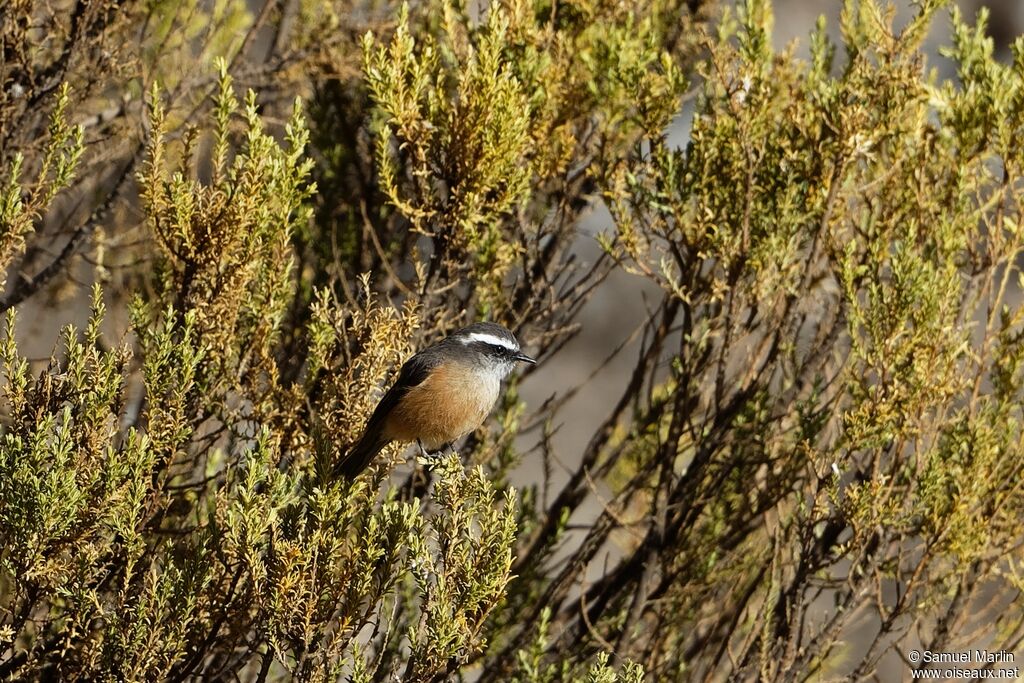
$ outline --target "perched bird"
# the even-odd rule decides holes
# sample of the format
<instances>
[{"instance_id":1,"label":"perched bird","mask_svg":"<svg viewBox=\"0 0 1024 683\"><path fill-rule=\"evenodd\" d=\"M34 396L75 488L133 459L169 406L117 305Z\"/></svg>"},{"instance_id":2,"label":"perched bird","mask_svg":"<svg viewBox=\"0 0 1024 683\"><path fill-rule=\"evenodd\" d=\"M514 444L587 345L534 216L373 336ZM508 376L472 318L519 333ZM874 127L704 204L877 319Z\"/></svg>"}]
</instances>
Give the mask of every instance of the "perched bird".
<instances>
[{"instance_id":1,"label":"perched bird","mask_svg":"<svg viewBox=\"0 0 1024 683\"><path fill-rule=\"evenodd\" d=\"M510 331L496 323L480 322L461 328L443 340L416 353L402 366L398 379L380 401L367 423L361 438L338 463L334 473L350 480L367 467L381 450L391 442L418 442L421 452L442 450L481 425L497 401L501 381L510 374L518 362L534 364L535 360L521 352L519 343Z\"/></svg>"}]
</instances>

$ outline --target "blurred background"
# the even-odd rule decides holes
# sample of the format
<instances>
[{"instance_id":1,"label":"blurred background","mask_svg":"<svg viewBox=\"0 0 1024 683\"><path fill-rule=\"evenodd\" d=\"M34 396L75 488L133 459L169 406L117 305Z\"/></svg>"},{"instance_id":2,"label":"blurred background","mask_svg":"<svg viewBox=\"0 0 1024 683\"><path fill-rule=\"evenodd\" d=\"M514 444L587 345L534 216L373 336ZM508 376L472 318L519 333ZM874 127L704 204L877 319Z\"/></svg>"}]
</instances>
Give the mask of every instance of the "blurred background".
<instances>
[{"instance_id":1,"label":"blurred background","mask_svg":"<svg viewBox=\"0 0 1024 683\"><path fill-rule=\"evenodd\" d=\"M561 413L563 420L554 438L555 450L567 456L563 472L555 471L552 478L559 486L576 465L571 455L580 452L618 396L618 390L628 379L635 357L628 340L648 314L647 303L657 299L657 290L649 282L616 270L583 312L581 333L558 359L524 382L523 395L529 405L538 405L551 396L553 387L573 386L588 377L588 386ZM841 0L774 0L775 22L774 44L778 51L793 47L800 58L807 55L808 37L820 16L825 16L829 35L838 45ZM1024 3L1019 0L960 0L955 3L968 23L973 24L979 11L988 10L988 26L999 60L1008 63L1012 61L1011 45L1024 31ZM935 23L926 43L927 69L936 69L939 80L957 79L954 65L939 52L950 42L949 13L943 13ZM601 204L595 204L583 222L577 248L581 258L593 260L599 251L593 236L612 228L611 218ZM893 652L880 661L877 681L895 681L903 679L907 667ZM676 145L683 148L687 144L693 100L685 104L668 137ZM540 476L540 463L528 460L518 473L520 486L535 483ZM913 3L906 0L894 2L897 26L906 21L913 11ZM588 508L581 511L576 520L582 526L601 512L597 501L590 499ZM623 345L625 350L596 372L613 351ZM863 624L864 638L872 632L874 624ZM529 449L531 439L523 437L522 448ZM836 63L842 63L841 52Z\"/></svg>"},{"instance_id":2,"label":"blurred background","mask_svg":"<svg viewBox=\"0 0 1024 683\"><path fill-rule=\"evenodd\" d=\"M528 405L538 407L557 390L587 381L584 389L565 407L552 444L565 461L566 472L574 468L573 454L578 454L617 396L633 361L632 344L638 327L646 317L648 300L655 290L650 283L615 268L605 285L599 287L581 315L581 330L554 362L524 381L521 392ZM33 297L20 307L19 343L23 351L44 365L58 337L60 328L67 324L84 325L88 315L89 287L99 271L102 277L119 277L116 267L107 272L105 264L116 263L121 236L107 242L101 225L95 235L93 245L70 260L63 274L54 278L42 295ZM824 15L830 36L839 44L839 21L843 0L774 0L775 26L774 40L777 51L792 48L799 57L807 54L808 37L819 17ZM1024 31L1024 3L1019 0L958 0L955 4L970 23L984 7L989 11L988 26L1000 60L1011 61L1010 43ZM600 252L595 237L613 228L611 218L599 199L595 199L582 220L575 250L582 262L593 262ZM940 54L941 47L949 43L949 13L940 13L927 42L927 68L936 68L939 79L956 79L951 63ZM694 99L690 97L668 134L673 145L686 147ZM26 262L51 260L64 248L60 239L34 253L30 248ZM518 472L518 483L536 482L538 463L528 460ZM914 2L899 0L894 3L897 27L910 16ZM125 311L112 307L107 321L111 329L123 330L126 326ZM522 437L520 445L525 451L534 444L535 435ZM117 208L113 218L133 220L116 212L132 212L130 206ZM552 483L559 484L565 479L555 470ZM727 6L734 11L735 2L722 3L717 11ZM77 206L67 206L63 213L73 214ZM251 4L256 10L263 4L254 0ZM6 287L11 291L15 278L11 278ZM623 351L611 359L617 348ZM56 232L60 226L47 226Z\"/></svg>"},{"instance_id":3,"label":"blurred background","mask_svg":"<svg viewBox=\"0 0 1024 683\"><path fill-rule=\"evenodd\" d=\"M554 387L570 387L589 377L587 386L563 411L564 420L553 440L557 450L568 458L579 451L609 407L632 361L628 342L645 316L650 284L616 269L583 310L581 331L555 362L523 383L523 394L529 405L538 405L551 396ZM94 244L69 261L64 273L54 278L41 296L32 297L20 309L19 341L23 352L45 363L63 325L83 325L88 315L89 288L99 270L102 277L119 277L116 268L107 273L105 265L116 264L120 235L108 243L101 224L94 237ZM838 44L841 0L774 0L776 50L793 48L799 57L807 54L808 37L820 15L825 17L829 33ZM970 23L983 7L989 11L989 31L1001 61L1011 61L1010 43L1024 31L1024 3L1017 0L958 0L955 4ZM612 220L598 198L582 219L575 251L584 262L593 262L600 253L595 236L612 229ZM941 46L949 44L949 13L940 13L927 42L927 67L937 69L939 79L956 79L951 63L940 55ZM685 105L668 135L674 145L685 148L693 106L693 97ZM33 253L34 244L25 258L27 263L51 261L63 249L62 238ZM894 4L897 26L911 15L913 3L909 0L897 0ZM108 324L113 329L125 329L124 312L112 307ZM605 367L597 369L611 354L626 343L624 350ZM521 471L522 481L532 481L536 473L528 466ZM113 219L127 218L117 212L132 212L130 206L116 209ZM79 207L67 205L62 213L72 215ZM723 6L735 7L735 2L719 4L718 12ZM7 283L8 293L13 288L15 277ZM58 232L61 226L47 226L51 231ZM531 441L525 437L523 447L528 447ZM253 1L254 9L263 3Z\"/></svg>"},{"instance_id":4,"label":"blurred background","mask_svg":"<svg viewBox=\"0 0 1024 683\"><path fill-rule=\"evenodd\" d=\"M618 397L634 361L639 328L657 297L652 284L616 268L583 310L580 334L539 372L528 375L521 385L521 394L528 407L536 410L560 390L584 384L582 388L560 413L553 438L552 486L559 487L576 467L578 455ZM130 236L106 236L101 220L89 244L80 250L46 288L19 307L18 341L22 352L34 358L38 365L45 365L64 324L83 325L88 315L89 286L98 279L122 277L117 265L119 249L131 251ZM829 33L837 39L841 0L774 0L776 49L793 49L798 56L807 54L808 36L820 15L824 15ZM970 23L984 5L989 12L988 26L1000 60L1011 60L1010 44L1024 31L1024 3L1020 0L960 0L955 4ZM595 262L600 252L596 237L614 227L610 216L598 198L593 200L581 223L574 250L582 262ZM949 43L949 20L939 17L927 42L927 69L935 68L939 80L957 78L949 61L940 55L941 47ZM691 97L667 134L673 146L686 147L693 106ZM53 261L67 245L56 239L35 244L26 261L30 266ZM541 478L539 458L531 457L516 471L512 484L533 484ZM111 223L138 221L132 204L133 196L107 216ZM126 329L125 309L111 306L106 325L115 330ZM573 522L584 525L600 511L599 500L590 497L590 507L581 509ZM900 662L892 657L880 670L884 680L899 678ZM901 0L895 4L897 26L909 17L913 3ZM535 433L522 435L519 445L523 453L532 449L538 437ZM79 207L70 205L61 207L63 216L73 215ZM51 235L60 235L60 225L45 226ZM90 140L90 144L103 147L104 140ZM16 278L10 278L8 293L16 284ZM402 477L409 472L403 469L395 476ZM531 339L525 339L528 352Z\"/></svg>"},{"instance_id":5,"label":"blurred background","mask_svg":"<svg viewBox=\"0 0 1024 683\"><path fill-rule=\"evenodd\" d=\"M572 386L593 373L600 363L629 337L645 317L647 296L655 291L649 283L616 270L588 305L581 320L583 329L556 364L552 363L544 372L524 383L524 395L533 406L546 399L554 386ZM610 406L630 367L631 355L627 350L589 381L589 390L580 393L563 413L565 419L554 441L560 452L571 454L580 450ZM775 48L781 50L795 46L796 55L807 55L808 37L820 16L825 17L829 33L839 45L839 21L843 0L775 0ZM989 12L988 27L999 58L1005 62L1011 61L1011 44L1024 30L1024 3L1019 0L960 0L954 3L968 22L973 24L977 14L984 8ZM950 40L948 13L940 13L927 42L927 68L936 68L940 79L956 79L956 73L950 61L939 53ZM605 208L596 202L582 224L577 248L581 258L593 260L599 252L593 236L611 229L612 222ZM685 147L694 104L691 99L683 108L668 137L676 146ZM911 15L914 3L907 0L894 1L897 27ZM524 482L533 480L535 473L527 467L522 473Z\"/></svg>"},{"instance_id":6,"label":"blurred background","mask_svg":"<svg viewBox=\"0 0 1024 683\"><path fill-rule=\"evenodd\" d=\"M842 4L841 0L775 0L776 30L775 39L776 47L780 49L796 38L805 46L807 33L812 29L819 15L826 17L830 31L835 35ZM1009 46L1016 37L1021 34L1024 21L1024 4L1015 0L959 0L953 4L959 7L965 19L973 19L981 8L987 8L990 16L989 29L999 55L1004 59L1009 59ZM940 19L930 41L930 52L934 56L938 48L948 42L948 22ZM893 4L897 11L897 23L908 16L914 3L904 0L897 0ZM948 66L940 59L934 64L948 74Z\"/></svg>"}]
</instances>

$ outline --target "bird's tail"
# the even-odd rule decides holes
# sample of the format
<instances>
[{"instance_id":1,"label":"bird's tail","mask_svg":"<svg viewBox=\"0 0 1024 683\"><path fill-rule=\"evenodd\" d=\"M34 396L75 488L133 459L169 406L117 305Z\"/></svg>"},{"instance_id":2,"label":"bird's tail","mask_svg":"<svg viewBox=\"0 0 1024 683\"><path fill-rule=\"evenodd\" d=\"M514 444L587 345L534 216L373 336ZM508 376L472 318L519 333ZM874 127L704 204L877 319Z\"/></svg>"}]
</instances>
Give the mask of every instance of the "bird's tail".
<instances>
[{"instance_id":1,"label":"bird's tail","mask_svg":"<svg viewBox=\"0 0 1024 683\"><path fill-rule=\"evenodd\" d=\"M334 477L342 477L350 481L364 470L390 441L384 437L379 430L368 430L362 437L345 455L340 458L333 471Z\"/></svg>"}]
</instances>

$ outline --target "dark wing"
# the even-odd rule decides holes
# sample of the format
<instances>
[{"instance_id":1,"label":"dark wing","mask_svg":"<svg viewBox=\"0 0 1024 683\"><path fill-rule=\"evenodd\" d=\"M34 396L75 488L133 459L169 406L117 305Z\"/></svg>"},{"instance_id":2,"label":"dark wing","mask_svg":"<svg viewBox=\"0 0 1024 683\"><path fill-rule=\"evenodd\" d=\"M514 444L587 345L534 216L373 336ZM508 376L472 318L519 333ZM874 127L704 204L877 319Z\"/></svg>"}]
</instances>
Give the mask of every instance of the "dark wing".
<instances>
[{"instance_id":1,"label":"dark wing","mask_svg":"<svg viewBox=\"0 0 1024 683\"><path fill-rule=\"evenodd\" d=\"M373 459L388 442L382 435L383 425L388 415L409 389L422 383L441 361L441 354L432 353L433 349L429 348L409 358L402 367L397 380L380 401L368 421L361 438L339 462L335 469L335 475L351 479L368 466Z\"/></svg>"},{"instance_id":2,"label":"dark wing","mask_svg":"<svg viewBox=\"0 0 1024 683\"><path fill-rule=\"evenodd\" d=\"M375 432L381 428L386 417L397 404L409 389L422 383L428 377L432 370L440 364L441 360L440 354L430 353L434 349L430 348L409 358L402 367L396 381L380 401L368 421L366 426L365 433Z\"/></svg>"}]
</instances>

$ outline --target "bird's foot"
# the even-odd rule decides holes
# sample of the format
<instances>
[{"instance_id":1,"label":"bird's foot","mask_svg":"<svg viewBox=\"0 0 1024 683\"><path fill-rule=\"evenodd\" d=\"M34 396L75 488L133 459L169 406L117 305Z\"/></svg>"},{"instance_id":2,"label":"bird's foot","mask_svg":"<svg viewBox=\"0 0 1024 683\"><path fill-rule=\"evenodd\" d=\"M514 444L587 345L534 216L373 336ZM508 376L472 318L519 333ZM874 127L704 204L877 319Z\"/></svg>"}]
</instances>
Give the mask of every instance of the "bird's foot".
<instances>
[{"instance_id":1,"label":"bird's foot","mask_svg":"<svg viewBox=\"0 0 1024 683\"><path fill-rule=\"evenodd\" d=\"M419 452L417 459L421 464L429 466L435 464L439 458L447 454L457 454L452 442L446 443L436 450L432 451L428 451L418 439L416 442Z\"/></svg>"}]
</instances>

